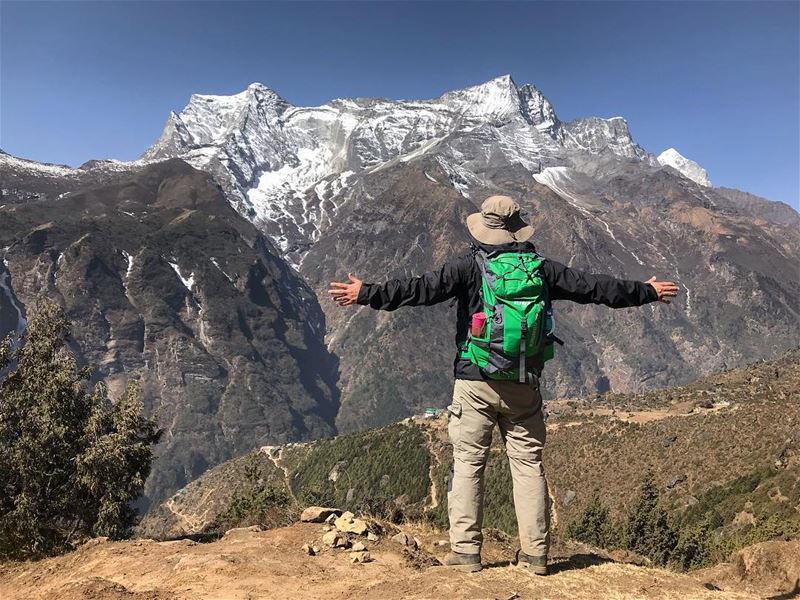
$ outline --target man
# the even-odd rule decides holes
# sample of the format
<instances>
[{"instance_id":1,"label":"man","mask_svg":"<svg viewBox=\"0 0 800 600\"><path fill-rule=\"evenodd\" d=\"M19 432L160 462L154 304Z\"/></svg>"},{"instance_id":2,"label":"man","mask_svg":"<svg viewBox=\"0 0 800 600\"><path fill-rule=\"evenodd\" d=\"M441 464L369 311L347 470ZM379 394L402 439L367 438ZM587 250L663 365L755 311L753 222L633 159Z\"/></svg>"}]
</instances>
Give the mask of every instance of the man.
<instances>
[{"instance_id":1,"label":"man","mask_svg":"<svg viewBox=\"0 0 800 600\"><path fill-rule=\"evenodd\" d=\"M394 310L403 306L431 305L456 297L458 302L454 393L449 410L449 434L453 447L453 470L448 491L451 551L444 563L450 567L471 572L480 570L485 466L494 426L498 425L508 455L513 483L513 494L520 539L517 564L539 575L546 575L549 544L549 510L547 486L542 465L545 434L539 378L545 360L552 355L552 300L565 299L580 303L603 304L613 308L638 306L658 300L667 303L678 294L673 282L619 280L609 276L584 273L539 256L530 240L534 229L520 218L519 205L508 196L491 196L482 203L481 212L467 216L466 224L472 239L472 253L446 262L440 269L409 279L369 285L349 274L350 283L331 282L330 296L341 306L359 304L382 310Z\"/></svg>"}]
</instances>

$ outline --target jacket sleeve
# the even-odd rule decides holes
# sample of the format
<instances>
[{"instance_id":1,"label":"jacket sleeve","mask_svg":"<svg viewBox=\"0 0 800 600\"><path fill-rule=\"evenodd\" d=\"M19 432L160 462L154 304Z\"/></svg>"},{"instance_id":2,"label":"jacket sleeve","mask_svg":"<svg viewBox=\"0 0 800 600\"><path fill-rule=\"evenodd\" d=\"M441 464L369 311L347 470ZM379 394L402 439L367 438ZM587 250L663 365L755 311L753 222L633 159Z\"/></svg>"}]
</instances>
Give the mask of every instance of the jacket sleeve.
<instances>
[{"instance_id":1,"label":"jacket sleeve","mask_svg":"<svg viewBox=\"0 0 800 600\"><path fill-rule=\"evenodd\" d=\"M358 298L357 303L361 305L367 305L374 309L391 311L404 306L426 306L436 304L454 297L459 291L463 283L463 275L460 260L446 262L439 270L427 272L420 276L407 279L393 279L381 284L375 284L363 283Z\"/></svg>"},{"instance_id":2,"label":"jacket sleeve","mask_svg":"<svg viewBox=\"0 0 800 600\"><path fill-rule=\"evenodd\" d=\"M546 259L542 265L543 271L551 292L551 300L564 299L583 304L591 303L596 304L601 304L614 308L622 308L642 305L658 300L657 293L651 285L638 281L617 279L607 275L593 274L570 268L557 262Z\"/></svg>"}]
</instances>

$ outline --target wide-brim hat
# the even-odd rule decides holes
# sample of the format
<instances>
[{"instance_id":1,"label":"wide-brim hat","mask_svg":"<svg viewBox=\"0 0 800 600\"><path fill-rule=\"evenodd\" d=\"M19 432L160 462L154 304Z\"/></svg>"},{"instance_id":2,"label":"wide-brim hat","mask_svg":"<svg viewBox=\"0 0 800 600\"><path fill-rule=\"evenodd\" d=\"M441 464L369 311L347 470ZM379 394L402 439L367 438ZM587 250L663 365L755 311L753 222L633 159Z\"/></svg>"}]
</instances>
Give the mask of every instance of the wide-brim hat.
<instances>
[{"instance_id":1,"label":"wide-brim hat","mask_svg":"<svg viewBox=\"0 0 800 600\"><path fill-rule=\"evenodd\" d=\"M510 196L496 195L488 198L481 204L481 212L471 214L467 217L466 222L470 234L479 242L489 245L499 245L516 242L522 242L527 240L534 234L534 228L524 221L520 215L520 206Z\"/></svg>"}]
</instances>

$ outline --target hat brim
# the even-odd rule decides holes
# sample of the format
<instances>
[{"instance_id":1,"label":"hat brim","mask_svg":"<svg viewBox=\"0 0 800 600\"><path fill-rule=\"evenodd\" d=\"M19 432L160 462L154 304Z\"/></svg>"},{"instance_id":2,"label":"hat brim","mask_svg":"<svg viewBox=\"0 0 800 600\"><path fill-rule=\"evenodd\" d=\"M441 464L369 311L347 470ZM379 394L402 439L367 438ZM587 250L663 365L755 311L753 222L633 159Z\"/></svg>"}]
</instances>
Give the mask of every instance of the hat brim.
<instances>
[{"instance_id":1,"label":"hat brim","mask_svg":"<svg viewBox=\"0 0 800 600\"><path fill-rule=\"evenodd\" d=\"M489 245L499 245L517 242L523 242L528 240L534 233L534 228L526 223L518 216L508 223L509 229L489 228L484 223L481 213L472 213L466 219L466 225L471 235L479 242Z\"/></svg>"}]
</instances>

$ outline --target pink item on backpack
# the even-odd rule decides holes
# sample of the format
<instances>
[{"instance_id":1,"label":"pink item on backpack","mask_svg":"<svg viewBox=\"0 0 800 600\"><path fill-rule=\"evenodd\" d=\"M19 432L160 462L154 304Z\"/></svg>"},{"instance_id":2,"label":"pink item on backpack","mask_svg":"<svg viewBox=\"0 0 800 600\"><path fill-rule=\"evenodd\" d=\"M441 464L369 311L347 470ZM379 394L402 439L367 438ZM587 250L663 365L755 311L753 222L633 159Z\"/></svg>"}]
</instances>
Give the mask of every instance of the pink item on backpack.
<instances>
[{"instance_id":1,"label":"pink item on backpack","mask_svg":"<svg viewBox=\"0 0 800 600\"><path fill-rule=\"evenodd\" d=\"M486 314L482 312L472 314L471 321L471 335L474 337L483 337L485 333L486 319Z\"/></svg>"}]
</instances>

